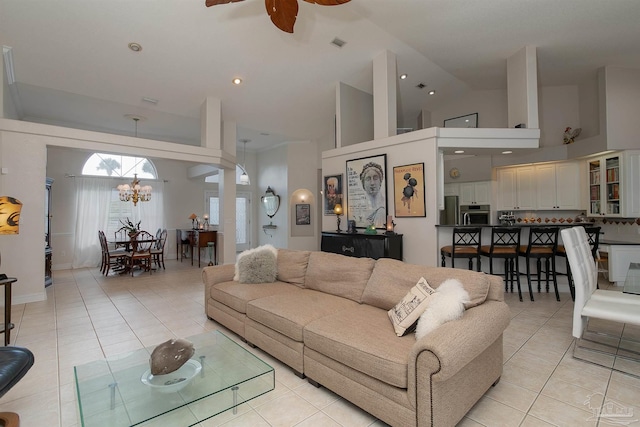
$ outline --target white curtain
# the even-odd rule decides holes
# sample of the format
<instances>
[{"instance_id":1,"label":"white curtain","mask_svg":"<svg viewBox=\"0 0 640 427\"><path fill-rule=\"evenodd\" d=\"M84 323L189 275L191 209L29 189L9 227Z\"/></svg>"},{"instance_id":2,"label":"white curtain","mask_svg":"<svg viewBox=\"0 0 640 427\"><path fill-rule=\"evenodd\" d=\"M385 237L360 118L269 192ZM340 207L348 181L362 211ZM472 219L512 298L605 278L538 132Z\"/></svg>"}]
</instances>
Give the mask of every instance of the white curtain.
<instances>
[{"instance_id":1,"label":"white curtain","mask_svg":"<svg viewBox=\"0 0 640 427\"><path fill-rule=\"evenodd\" d=\"M77 177L76 182L76 223L74 257L71 268L94 267L100 265L101 250L98 238L98 231L103 229L109 241L114 235L114 231L121 227L120 221L129 218L135 225L139 220L141 229L148 231L155 235L157 229L165 227L163 208L163 196L164 182L155 180L151 183L153 188L151 200L147 202L138 202L137 206L133 206L133 202L123 202L119 200L118 192L116 186L122 182L107 178L91 178Z\"/></svg>"}]
</instances>

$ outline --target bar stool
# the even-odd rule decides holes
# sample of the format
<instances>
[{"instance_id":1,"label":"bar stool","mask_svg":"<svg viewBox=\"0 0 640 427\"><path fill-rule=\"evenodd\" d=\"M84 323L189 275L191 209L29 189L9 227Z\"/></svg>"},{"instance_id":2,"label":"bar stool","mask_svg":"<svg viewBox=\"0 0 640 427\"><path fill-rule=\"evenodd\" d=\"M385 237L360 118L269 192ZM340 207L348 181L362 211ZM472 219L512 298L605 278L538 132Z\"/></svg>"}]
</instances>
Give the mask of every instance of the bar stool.
<instances>
[{"instance_id":1,"label":"bar stool","mask_svg":"<svg viewBox=\"0 0 640 427\"><path fill-rule=\"evenodd\" d=\"M481 235L482 227L454 227L453 232L452 245L448 246L443 246L441 249L442 267L445 267L445 257L450 257L452 260L452 268L455 268L455 258L468 258L469 262L468 270L473 270L473 259L477 258L477 271L480 271L481 266L480 255Z\"/></svg>"},{"instance_id":2,"label":"bar stool","mask_svg":"<svg viewBox=\"0 0 640 427\"><path fill-rule=\"evenodd\" d=\"M513 289L514 278L517 283L518 292L520 301L522 301L522 296L518 261L519 255L521 227L492 227L491 245L483 245L480 250L481 254L489 258L490 274L493 274L493 258L505 259L505 291L509 292L509 283L512 293ZM530 297L533 302L533 295L530 288Z\"/></svg>"},{"instance_id":3,"label":"bar stool","mask_svg":"<svg viewBox=\"0 0 640 427\"><path fill-rule=\"evenodd\" d=\"M557 284L555 256L557 252L557 246L559 227L531 227L529 233L529 241L528 245L521 245L519 251L519 255L526 258L526 272L530 293L532 290L531 286L530 261L532 258L536 259L537 272L536 279L538 286L538 293L541 289L541 260L545 259L546 287L546 291L549 292L549 280L551 275L553 280L557 302L560 300ZM533 294L531 298L533 302Z\"/></svg>"},{"instance_id":4,"label":"bar stool","mask_svg":"<svg viewBox=\"0 0 640 427\"><path fill-rule=\"evenodd\" d=\"M598 257L599 237L601 227L585 227L585 231L591 248L592 255L597 261ZM557 256L564 257L566 261L566 272L571 295L572 298L575 302L575 290L572 276L569 263L564 245L558 245L557 252Z\"/></svg>"}]
</instances>

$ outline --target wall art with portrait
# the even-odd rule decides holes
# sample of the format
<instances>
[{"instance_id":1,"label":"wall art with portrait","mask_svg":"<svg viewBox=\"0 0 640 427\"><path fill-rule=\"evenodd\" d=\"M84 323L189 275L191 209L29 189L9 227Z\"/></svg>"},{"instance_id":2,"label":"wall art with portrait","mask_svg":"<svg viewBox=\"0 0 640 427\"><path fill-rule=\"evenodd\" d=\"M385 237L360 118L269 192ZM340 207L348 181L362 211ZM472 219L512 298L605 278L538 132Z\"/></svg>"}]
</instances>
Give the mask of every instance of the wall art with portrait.
<instances>
[{"instance_id":1,"label":"wall art with portrait","mask_svg":"<svg viewBox=\"0 0 640 427\"><path fill-rule=\"evenodd\" d=\"M296 225L311 225L310 210L310 204L296 204Z\"/></svg>"},{"instance_id":2,"label":"wall art with portrait","mask_svg":"<svg viewBox=\"0 0 640 427\"><path fill-rule=\"evenodd\" d=\"M324 185L324 215L334 215L334 208L336 204L343 204L343 174L338 175L332 175L324 176L323 187Z\"/></svg>"},{"instance_id":3,"label":"wall art with portrait","mask_svg":"<svg viewBox=\"0 0 640 427\"><path fill-rule=\"evenodd\" d=\"M394 196L395 217L426 217L425 192L424 163L417 163L401 166L393 167Z\"/></svg>"},{"instance_id":4,"label":"wall art with portrait","mask_svg":"<svg viewBox=\"0 0 640 427\"><path fill-rule=\"evenodd\" d=\"M386 154L346 161L347 199L347 220L354 220L357 228L365 228L373 224L376 228L385 228L387 211L386 190Z\"/></svg>"}]
</instances>

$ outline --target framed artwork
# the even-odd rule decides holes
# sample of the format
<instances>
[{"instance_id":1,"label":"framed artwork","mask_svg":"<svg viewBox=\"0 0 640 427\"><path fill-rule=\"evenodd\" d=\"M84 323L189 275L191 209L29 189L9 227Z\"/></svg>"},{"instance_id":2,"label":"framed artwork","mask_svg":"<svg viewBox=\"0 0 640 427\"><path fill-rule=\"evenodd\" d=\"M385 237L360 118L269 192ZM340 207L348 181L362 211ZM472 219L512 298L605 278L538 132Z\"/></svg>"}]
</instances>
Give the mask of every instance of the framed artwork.
<instances>
[{"instance_id":1,"label":"framed artwork","mask_svg":"<svg viewBox=\"0 0 640 427\"><path fill-rule=\"evenodd\" d=\"M324 176L323 184L324 190L324 215L334 215L334 208L336 204L343 204L343 173L338 175L332 175Z\"/></svg>"},{"instance_id":2,"label":"framed artwork","mask_svg":"<svg viewBox=\"0 0 640 427\"><path fill-rule=\"evenodd\" d=\"M395 217L426 217L424 163L417 163L401 166L393 167L394 196Z\"/></svg>"},{"instance_id":3,"label":"framed artwork","mask_svg":"<svg viewBox=\"0 0 640 427\"><path fill-rule=\"evenodd\" d=\"M310 216L310 204L296 204L296 225L311 225Z\"/></svg>"},{"instance_id":4,"label":"framed artwork","mask_svg":"<svg viewBox=\"0 0 640 427\"><path fill-rule=\"evenodd\" d=\"M385 228L387 211L386 188L386 154L379 155L346 161L347 199L347 220L354 220L357 228L365 228L373 224L377 228Z\"/></svg>"},{"instance_id":5,"label":"framed artwork","mask_svg":"<svg viewBox=\"0 0 640 427\"><path fill-rule=\"evenodd\" d=\"M453 118L444 120L444 128L478 128L478 113L474 113L463 116Z\"/></svg>"}]
</instances>

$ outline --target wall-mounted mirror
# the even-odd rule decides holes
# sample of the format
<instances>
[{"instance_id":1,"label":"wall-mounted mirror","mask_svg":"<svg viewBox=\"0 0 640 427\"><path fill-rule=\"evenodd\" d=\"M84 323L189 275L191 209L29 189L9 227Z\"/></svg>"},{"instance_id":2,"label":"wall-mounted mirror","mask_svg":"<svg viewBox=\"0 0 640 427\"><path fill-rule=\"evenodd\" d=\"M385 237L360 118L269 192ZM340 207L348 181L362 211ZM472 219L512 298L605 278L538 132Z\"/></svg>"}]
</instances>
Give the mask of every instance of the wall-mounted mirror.
<instances>
[{"instance_id":1,"label":"wall-mounted mirror","mask_svg":"<svg viewBox=\"0 0 640 427\"><path fill-rule=\"evenodd\" d=\"M268 217L272 219L278 210L280 202L280 196L275 194L274 190L269 186L266 191L265 195L261 197L262 205Z\"/></svg>"}]
</instances>

